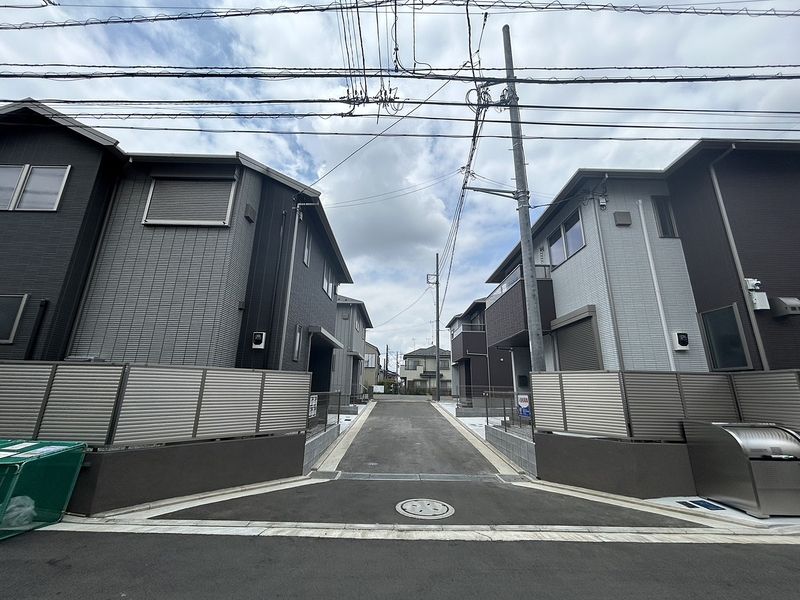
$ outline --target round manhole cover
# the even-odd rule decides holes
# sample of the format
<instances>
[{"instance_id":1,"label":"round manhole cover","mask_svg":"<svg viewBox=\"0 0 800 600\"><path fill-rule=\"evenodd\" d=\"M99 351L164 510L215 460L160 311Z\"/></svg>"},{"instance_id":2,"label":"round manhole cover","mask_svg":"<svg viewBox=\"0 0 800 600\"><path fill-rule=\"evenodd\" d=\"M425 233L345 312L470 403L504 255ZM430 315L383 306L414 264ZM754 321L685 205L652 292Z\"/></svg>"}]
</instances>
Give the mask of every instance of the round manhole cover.
<instances>
[{"instance_id":1,"label":"round manhole cover","mask_svg":"<svg viewBox=\"0 0 800 600\"><path fill-rule=\"evenodd\" d=\"M452 516L455 512L454 508L448 504L437 500L420 498L422 499L411 499L400 502L396 506L396 510L402 515L409 517L420 519L442 519Z\"/></svg>"}]
</instances>

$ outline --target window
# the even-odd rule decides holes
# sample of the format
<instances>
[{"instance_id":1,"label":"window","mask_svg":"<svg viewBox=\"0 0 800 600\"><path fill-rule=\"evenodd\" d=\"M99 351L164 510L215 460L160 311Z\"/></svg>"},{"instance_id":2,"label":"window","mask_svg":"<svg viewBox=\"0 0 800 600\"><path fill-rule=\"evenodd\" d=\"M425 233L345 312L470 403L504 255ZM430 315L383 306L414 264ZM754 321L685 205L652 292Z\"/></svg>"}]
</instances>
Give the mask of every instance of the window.
<instances>
[{"instance_id":1,"label":"window","mask_svg":"<svg viewBox=\"0 0 800 600\"><path fill-rule=\"evenodd\" d=\"M416 359L408 359L406 362L405 368L408 370L415 370L421 365L420 360Z\"/></svg>"},{"instance_id":2,"label":"window","mask_svg":"<svg viewBox=\"0 0 800 600\"><path fill-rule=\"evenodd\" d=\"M57 209L70 168L70 166L41 166L22 165L18 166L0 166L0 210L53 211Z\"/></svg>"},{"instance_id":3,"label":"window","mask_svg":"<svg viewBox=\"0 0 800 600\"><path fill-rule=\"evenodd\" d=\"M9 344L13 343L16 333L28 297L27 293L22 295L0 295L0 343L5 344Z\"/></svg>"},{"instance_id":4,"label":"window","mask_svg":"<svg viewBox=\"0 0 800 600\"><path fill-rule=\"evenodd\" d=\"M323 280L322 287L326 294L332 299L333 299L335 295L336 285L333 279L333 274L331 269L329 265L325 263L323 271Z\"/></svg>"},{"instance_id":5,"label":"window","mask_svg":"<svg viewBox=\"0 0 800 600\"><path fill-rule=\"evenodd\" d=\"M295 337L294 342L293 353L292 357L293 361L299 361L301 347L302 337L302 327L298 324L295 329Z\"/></svg>"},{"instance_id":6,"label":"window","mask_svg":"<svg viewBox=\"0 0 800 600\"><path fill-rule=\"evenodd\" d=\"M309 228L307 228L306 232L303 257L303 261L306 266L310 266L311 248L311 233Z\"/></svg>"},{"instance_id":7,"label":"window","mask_svg":"<svg viewBox=\"0 0 800 600\"><path fill-rule=\"evenodd\" d=\"M228 226L235 190L235 179L185 179L153 178L142 224L153 225Z\"/></svg>"},{"instance_id":8,"label":"window","mask_svg":"<svg viewBox=\"0 0 800 600\"><path fill-rule=\"evenodd\" d=\"M356 314L353 319L355 331L357 332L360 331L360 320L358 315Z\"/></svg>"},{"instance_id":9,"label":"window","mask_svg":"<svg viewBox=\"0 0 800 600\"><path fill-rule=\"evenodd\" d=\"M446 370L450 368L450 364L448 359L440 359L439 364L439 369L442 370Z\"/></svg>"},{"instance_id":10,"label":"window","mask_svg":"<svg viewBox=\"0 0 800 600\"><path fill-rule=\"evenodd\" d=\"M376 366L376 355L373 353L371 353L366 355L365 367L368 368L375 368Z\"/></svg>"},{"instance_id":11,"label":"window","mask_svg":"<svg viewBox=\"0 0 800 600\"><path fill-rule=\"evenodd\" d=\"M750 368L750 363L747 351L745 347L741 325L736 304L700 314L706 342L713 369L720 370Z\"/></svg>"},{"instance_id":12,"label":"window","mask_svg":"<svg viewBox=\"0 0 800 600\"><path fill-rule=\"evenodd\" d=\"M674 216L669 198L665 196L653 196L652 199L660 237L665 238L678 238L677 231L674 219Z\"/></svg>"},{"instance_id":13,"label":"window","mask_svg":"<svg viewBox=\"0 0 800 600\"><path fill-rule=\"evenodd\" d=\"M564 221L548 238L548 242L550 250L550 260L553 267L558 266L582 248L585 244L579 210L577 210Z\"/></svg>"}]
</instances>

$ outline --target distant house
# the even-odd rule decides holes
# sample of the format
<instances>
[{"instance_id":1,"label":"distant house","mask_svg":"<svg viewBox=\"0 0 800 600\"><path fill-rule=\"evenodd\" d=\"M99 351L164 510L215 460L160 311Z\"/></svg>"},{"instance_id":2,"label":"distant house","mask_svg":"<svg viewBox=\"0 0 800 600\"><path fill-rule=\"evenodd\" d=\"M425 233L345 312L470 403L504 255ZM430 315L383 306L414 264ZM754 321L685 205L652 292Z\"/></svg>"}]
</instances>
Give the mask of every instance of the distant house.
<instances>
[{"instance_id":1,"label":"distant house","mask_svg":"<svg viewBox=\"0 0 800 600\"><path fill-rule=\"evenodd\" d=\"M357 402L364 391L362 380L366 354L365 330L373 326L363 301L337 294L336 333L337 339L341 340L342 347L334 350L331 371L331 391L342 391L342 398L350 403Z\"/></svg>"},{"instance_id":2,"label":"distant house","mask_svg":"<svg viewBox=\"0 0 800 600\"><path fill-rule=\"evenodd\" d=\"M404 363L400 370L400 377L405 383L406 390L410 393L435 393L437 375L441 382L440 388L442 395L451 395L451 376L450 351L440 349L440 358L438 366L436 362L436 346L431 347L418 349L403 355Z\"/></svg>"},{"instance_id":3,"label":"distant house","mask_svg":"<svg viewBox=\"0 0 800 600\"><path fill-rule=\"evenodd\" d=\"M462 400L470 400L481 397L491 389L500 392L511 392L513 383L511 352L505 349L487 346L486 339L485 314L486 306L485 299L481 298L473 301L464 312L453 317L447 325L451 336L452 370L452 395Z\"/></svg>"},{"instance_id":4,"label":"distant house","mask_svg":"<svg viewBox=\"0 0 800 600\"><path fill-rule=\"evenodd\" d=\"M630 170L582 169L576 172L532 229L547 370L717 371L800 368L800 280L798 276L800 213L796 191L800 185L800 141L701 140L664 170ZM527 391L530 362L524 295L519 244L488 277L498 287L484 300L487 347L512 350L516 388Z\"/></svg>"},{"instance_id":5,"label":"distant house","mask_svg":"<svg viewBox=\"0 0 800 600\"><path fill-rule=\"evenodd\" d=\"M366 341L365 346L365 357L363 369L362 384L368 390L381 381L379 374L381 370L380 360L381 354L378 347Z\"/></svg>"},{"instance_id":6,"label":"distant house","mask_svg":"<svg viewBox=\"0 0 800 600\"><path fill-rule=\"evenodd\" d=\"M175 155L124 153L115 140L30 99L0 108L0 124L4 124L0 141L0 311L0 359L79 360L312 371L312 390L329 390L332 349L343 345L335 338L337 284L353 283L316 191L244 155Z\"/></svg>"}]
</instances>

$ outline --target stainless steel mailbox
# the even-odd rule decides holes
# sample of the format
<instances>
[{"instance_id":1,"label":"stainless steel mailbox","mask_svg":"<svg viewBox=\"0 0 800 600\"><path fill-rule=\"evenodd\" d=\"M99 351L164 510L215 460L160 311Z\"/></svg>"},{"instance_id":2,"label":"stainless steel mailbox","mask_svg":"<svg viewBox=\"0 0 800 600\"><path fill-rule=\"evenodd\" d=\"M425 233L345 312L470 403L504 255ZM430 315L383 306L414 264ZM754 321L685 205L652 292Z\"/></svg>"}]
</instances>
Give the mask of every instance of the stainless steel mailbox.
<instances>
[{"instance_id":1,"label":"stainless steel mailbox","mask_svg":"<svg viewBox=\"0 0 800 600\"><path fill-rule=\"evenodd\" d=\"M684 427L697 494L740 509L753 516L764 518L771 516L800 516L800 434L779 425L766 423L711 423L684 421Z\"/></svg>"}]
</instances>

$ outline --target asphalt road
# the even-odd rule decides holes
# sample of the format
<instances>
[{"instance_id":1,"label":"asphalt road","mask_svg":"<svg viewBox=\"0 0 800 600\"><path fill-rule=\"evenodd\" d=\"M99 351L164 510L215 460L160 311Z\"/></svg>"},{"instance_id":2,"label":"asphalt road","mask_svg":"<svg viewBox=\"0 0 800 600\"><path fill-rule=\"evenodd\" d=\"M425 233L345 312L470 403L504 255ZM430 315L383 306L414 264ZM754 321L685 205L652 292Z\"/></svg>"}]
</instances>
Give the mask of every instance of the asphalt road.
<instances>
[{"instance_id":1,"label":"asphalt road","mask_svg":"<svg viewBox=\"0 0 800 600\"><path fill-rule=\"evenodd\" d=\"M349 472L380 473L492 474L497 470L439 413L430 404L424 396L407 398L400 397L399 401L391 400L382 400L378 402L356 438L339 465L339 470Z\"/></svg>"},{"instance_id":2,"label":"asphalt road","mask_svg":"<svg viewBox=\"0 0 800 600\"><path fill-rule=\"evenodd\" d=\"M0 598L18 600L56 598L67 600L123 599L216 599L294 598L303 599L386 599L433 598L441 600L532 598L539 600L585 598L595 600L714 599L737 600L796 598L800 583L800 547L763 546L541 542L522 543L369 541L174 535L67 533L36 532L3 542L0 551Z\"/></svg>"}]
</instances>

